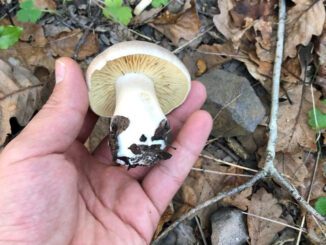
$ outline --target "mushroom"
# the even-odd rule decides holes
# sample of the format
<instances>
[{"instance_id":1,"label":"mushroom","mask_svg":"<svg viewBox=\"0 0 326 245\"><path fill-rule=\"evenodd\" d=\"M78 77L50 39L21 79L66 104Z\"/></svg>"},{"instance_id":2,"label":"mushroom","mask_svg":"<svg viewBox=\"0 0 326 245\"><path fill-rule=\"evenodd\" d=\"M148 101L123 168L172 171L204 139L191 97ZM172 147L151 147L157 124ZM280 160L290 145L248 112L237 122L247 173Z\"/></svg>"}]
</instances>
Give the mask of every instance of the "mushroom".
<instances>
[{"instance_id":1,"label":"mushroom","mask_svg":"<svg viewBox=\"0 0 326 245\"><path fill-rule=\"evenodd\" d=\"M109 137L109 143L112 150L114 160L119 164L134 167L140 165L151 165L161 160L169 159L171 155L165 150L169 145L169 136L170 128L165 115L183 103L189 92L191 84L188 70L178 58L169 51L155 44L141 41L129 41L116 44L110 47L93 59L87 70L86 76L89 94L90 107L98 115L104 117L111 117Z\"/></svg>"}]
</instances>

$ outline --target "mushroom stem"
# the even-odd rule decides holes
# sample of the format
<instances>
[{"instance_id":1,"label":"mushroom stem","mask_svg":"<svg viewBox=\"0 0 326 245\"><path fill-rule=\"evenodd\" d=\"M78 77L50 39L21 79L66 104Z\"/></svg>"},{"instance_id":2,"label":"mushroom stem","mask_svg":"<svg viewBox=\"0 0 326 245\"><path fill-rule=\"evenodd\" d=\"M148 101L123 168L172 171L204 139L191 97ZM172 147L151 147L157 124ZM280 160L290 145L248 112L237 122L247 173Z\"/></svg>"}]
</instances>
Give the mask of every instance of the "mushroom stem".
<instances>
[{"instance_id":1,"label":"mushroom stem","mask_svg":"<svg viewBox=\"0 0 326 245\"><path fill-rule=\"evenodd\" d=\"M169 128L166 118L157 99L154 87L152 80L143 74L135 73L129 73L120 77L116 83L116 107L110 125L110 144L113 149L114 157L117 163L131 166L144 165L148 165L159 160L169 158L164 150L166 147L167 135Z\"/></svg>"}]
</instances>

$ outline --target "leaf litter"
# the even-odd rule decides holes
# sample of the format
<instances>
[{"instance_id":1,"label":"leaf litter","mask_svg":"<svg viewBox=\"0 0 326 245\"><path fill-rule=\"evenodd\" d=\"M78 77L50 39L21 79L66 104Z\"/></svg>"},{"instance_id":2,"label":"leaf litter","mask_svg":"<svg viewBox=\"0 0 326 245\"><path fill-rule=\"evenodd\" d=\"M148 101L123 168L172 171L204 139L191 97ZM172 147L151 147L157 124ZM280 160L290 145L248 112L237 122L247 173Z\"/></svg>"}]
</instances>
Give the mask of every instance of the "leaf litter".
<instances>
[{"instance_id":1,"label":"leaf litter","mask_svg":"<svg viewBox=\"0 0 326 245\"><path fill-rule=\"evenodd\" d=\"M97 7L83 3L75 7L74 2L68 3L69 13L64 10L62 4L52 0L42 1L36 0L35 5L44 10L57 11L58 16L43 12L38 24L18 22L13 12L11 17L17 25L23 27L24 31L16 45L0 52L0 81L0 145L11 132L10 118L16 118L20 125L26 125L33 115L44 104L44 80L53 83L53 69L55 59L62 56L77 57L82 67L86 67L92 57L107 46L120 41L146 38L172 50L187 44L178 54L191 72L193 78L198 77L211 69L229 64L236 60L242 62L250 74L268 93L270 92L277 27L277 1L249 0L242 1L228 0L208 1L204 4L200 1L179 1L182 7L175 11L172 7L175 1L173 0L164 7L156 8L149 7L140 15L134 18L129 27L124 27L111 21L99 18L94 22L94 11L89 16L85 9ZM282 86L278 124L278 139L275 165L305 196L309 189L315 156L314 152L318 151L316 133L308 124L308 111L314 106L326 113L325 106L320 99L326 98L325 37L325 8L322 1L314 0L293 0L288 2L286 34L282 75ZM201 158L197 162L195 167L225 173L219 175L203 172L192 171L181 189L162 218L157 232L192 208L223 191L243 183L246 179L239 174L252 174L244 170L224 165L218 165L207 159ZM273 186L255 186L242 192L235 196L225 198L219 203L197 214L205 234L209 238L210 216L220 206L233 206L246 212L276 221L299 224L299 220L293 215L291 219L286 219L281 215L288 205L288 197L276 194L280 187ZM264 158L264 152L268 131L265 120L252 135L235 137L247 151L249 158L235 160L225 151L221 151L213 142L209 144L212 148L216 158L257 169ZM250 238L250 244L270 244L278 233L283 233L284 226L248 215L246 219ZM325 194L325 161L322 157L312 188L312 201ZM88 148L93 150L103 138L108 122L104 120L99 122L87 143ZM314 242L323 241L322 233L311 216L307 216L307 238ZM312 44L312 59L302 65L299 53L301 46ZM307 83L303 84L307 70L312 70L311 82L317 85L314 89ZM46 70L48 75L40 81L35 75L40 68ZM10 25L9 18L2 18L0 25ZM81 48L76 56L76 46L82 43ZM209 26L214 26L213 30L203 32ZM228 172L240 176L227 176ZM225 143L222 138L216 140L221 143ZM131 0L129 6L135 7ZM78 17L73 19L71 13ZM319 141L323 144L324 137ZM231 148L226 151L232 153Z\"/></svg>"}]
</instances>

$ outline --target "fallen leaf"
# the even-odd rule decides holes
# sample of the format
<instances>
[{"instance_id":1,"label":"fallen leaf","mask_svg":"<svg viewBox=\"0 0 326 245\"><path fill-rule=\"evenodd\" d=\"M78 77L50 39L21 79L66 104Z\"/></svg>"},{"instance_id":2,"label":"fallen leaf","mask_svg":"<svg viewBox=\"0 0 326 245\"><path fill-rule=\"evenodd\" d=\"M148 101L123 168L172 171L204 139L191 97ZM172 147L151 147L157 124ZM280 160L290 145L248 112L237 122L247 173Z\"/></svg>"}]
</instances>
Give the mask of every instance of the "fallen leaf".
<instances>
[{"instance_id":1,"label":"fallen leaf","mask_svg":"<svg viewBox=\"0 0 326 245\"><path fill-rule=\"evenodd\" d=\"M93 152L107 135L108 135L109 132L108 131L110 123L110 122L109 118L100 117L97 121L92 132L89 137L86 143L85 144L87 148L90 152Z\"/></svg>"},{"instance_id":2,"label":"fallen leaf","mask_svg":"<svg viewBox=\"0 0 326 245\"><path fill-rule=\"evenodd\" d=\"M306 46L310 42L313 35L318 36L322 33L323 27L325 20L325 8L322 1L316 0L292 0L296 5L290 9L287 13L286 28L286 36L284 48L284 58L289 57L294 58L297 54L297 45L301 44Z\"/></svg>"},{"instance_id":3,"label":"fallen leaf","mask_svg":"<svg viewBox=\"0 0 326 245\"><path fill-rule=\"evenodd\" d=\"M303 196L307 196L309 192L311 186L311 189L310 200L314 200L318 198L318 197L325 196L326 182L326 159L322 158L319 162L318 164L315 178L312 184L311 184L312 176L315 166L315 160L312 156L312 159L308 159L311 161L307 161L307 167L310 174L305 178L304 183L305 188L300 190Z\"/></svg>"},{"instance_id":4,"label":"fallen leaf","mask_svg":"<svg viewBox=\"0 0 326 245\"><path fill-rule=\"evenodd\" d=\"M276 147L276 151L288 152L289 153L297 152L303 149L311 150L312 151L316 151L317 149L315 142L315 131L311 129L308 125L308 112L312 107L312 101L310 87L305 87L303 90L303 85L301 84L287 90L288 95L292 102L292 106L287 100L281 103L280 104L278 118L278 139ZM317 107L325 108L319 101L320 93L314 89L313 91L316 102Z\"/></svg>"},{"instance_id":5,"label":"fallen leaf","mask_svg":"<svg viewBox=\"0 0 326 245\"><path fill-rule=\"evenodd\" d=\"M237 182L238 178L233 176L229 176L222 174L204 173L196 171L192 171L186 180L176 198L177 203L184 203L176 211L174 215L173 219L176 219L197 205L213 197L220 192L227 188L231 188L239 183ZM207 169L224 173L236 173L238 169L223 166L205 158L199 158L194 166L197 168ZM202 223L201 224L204 230L210 226L210 217L212 213L216 210L217 205L213 205L209 207L204 209L197 214Z\"/></svg>"},{"instance_id":6,"label":"fallen leaf","mask_svg":"<svg viewBox=\"0 0 326 245\"><path fill-rule=\"evenodd\" d=\"M241 57L242 54L240 52L236 52L233 47L231 41L223 44L203 45L199 46L198 49L193 52L186 53L185 58L184 56L183 61L191 74L193 78L198 76L197 71L198 71L198 67L196 63L197 60L204 60L207 70L211 68L222 64L228 61L237 56Z\"/></svg>"},{"instance_id":7,"label":"fallen leaf","mask_svg":"<svg viewBox=\"0 0 326 245\"><path fill-rule=\"evenodd\" d=\"M252 188L248 188L236 195L227 197L222 200L222 203L226 205L230 205L238 208L244 211L248 210L248 206L250 205L250 201L249 199L252 193Z\"/></svg>"},{"instance_id":8,"label":"fallen leaf","mask_svg":"<svg viewBox=\"0 0 326 245\"><path fill-rule=\"evenodd\" d=\"M273 62L274 58L274 53L276 41L276 35L273 35L273 23L269 21L260 20L255 22L253 26L256 33L256 38L255 36L256 41L255 46L256 44L256 53L258 58L262 61L269 62Z\"/></svg>"},{"instance_id":9,"label":"fallen leaf","mask_svg":"<svg viewBox=\"0 0 326 245\"><path fill-rule=\"evenodd\" d=\"M276 155L274 165L275 163L275 166L280 172L281 173L286 176L289 180L295 187L300 187L298 186L304 187L304 180L308 175L308 170L305 164L305 159L303 150L298 152L289 154L289 153L278 152Z\"/></svg>"},{"instance_id":10,"label":"fallen leaf","mask_svg":"<svg viewBox=\"0 0 326 245\"><path fill-rule=\"evenodd\" d=\"M53 52L54 52L54 56L68 56L72 57L74 53L75 48L83 34L81 30L79 29L75 29L70 32L62 32L55 36L56 37L50 38L50 46ZM84 59L87 57L97 53L99 50L99 43L97 37L95 33L90 33L87 37L80 50L78 54L78 58L80 59Z\"/></svg>"},{"instance_id":11,"label":"fallen leaf","mask_svg":"<svg viewBox=\"0 0 326 245\"><path fill-rule=\"evenodd\" d=\"M275 3L278 1L274 0L262 1L244 0L241 1L238 1L234 2L234 6L235 7L230 10L230 14L233 22L236 27L242 27L244 26L246 22L245 18L250 18L254 20L259 19L265 20L268 16L273 15L274 7Z\"/></svg>"},{"instance_id":12,"label":"fallen leaf","mask_svg":"<svg viewBox=\"0 0 326 245\"><path fill-rule=\"evenodd\" d=\"M0 123L0 146L5 142L7 135L11 133L10 118L16 118L18 122L21 126L25 126L28 123L35 111L41 107L41 97L40 93L43 85L28 69L20 66L12 66L0 59L0 116L1 114Z\"/></svg>"},{"instance_id":13,"label":"fallen leaf","mask_svg":"<svg viewBox=\"0 0 326 245\"><path fill-rule=\"evenodd\" d=\"M227 40L231 40L235 48L235 49L239 49L240 41L242 37L245 33L251 27L253 23L253 19L249 17L250 18L243 18L246 23L241 26L243 27L237 27L233 25L232 19L229 13L229 11L233 9L234 5L235 7L234 1L230 0L218 0L218 5L220 12L220 14L213 17L213 21L217 29L225 36Z\"/></svg>"},{"instance_id":14,"label":"fallen leaf","mask_svg":"<svg viewBox=\"0 0 326 245\"><path fill-rule=\"evenodd\" d=\"M157 226L156 230L154 234L153 239L154 240L156 239L163 229L164 225L169 222L170 222L173 216L174 211L171 206L172 205L169 205L162 215Z\"/></svg>"},{"instance_id":15,"label":"fallen leaf","mask_svg":"<svg viewBox=\"0 0 326 245\"><path fill-rule=\"evenodd\" d=\"M309 239L314 243L312 244L326 244L326 236L325 238L326 225L324 224L317 225L316 220L317 219L312 216L313 215L307 214L306 218L306 222L307 226L308 234Z\"/></svg>"},{"instance_id":16,"label":"fallen leaf","mask_svg":"<svg viewBox=\"0 0 326 245\"><path fill-rule=\"evenodd\" d=\"M201 76L202 74L206 72L207 68L207 66L204 60L202 59L198 59L196 63L197 67L197 71L195 75L197 76Z\"/></svg>"},{"instance_id":17,"label":"fallen leaf","mask_svg":"<svg viewBox=\"0 0 326 245\"><path fill-rule=\"evenodd\" d=\"M266 218L276 221L287 223L284 219L279 218L282 213L282 209L277 200L273 195L269 193L263 188L262 188L252 195L250 204L248 209L248 213L252 214ZM248 215L247 221L248 225L248 229L252 245L266 245L271 243L275 235L286 227L269 221L264 220Z\"/></svg>"},{"instance_id":18,"label":"fallen leaf","mask_svg":"<svg viewBox=\"0 0 326 245\"><path fill-rule=\"evenodd\" d=\"M194 1L191 8L186 10L183 14L172 20L168 20L166 24L161 24L153 22L150 25L157 30L162 33L169 39L173 42L174 45L179 46L179 41L182 39L188 41L196 37L200 30L201 22L197 13ZM172 14L169 15L172 16Z\"/></svg>"}]
</instances>

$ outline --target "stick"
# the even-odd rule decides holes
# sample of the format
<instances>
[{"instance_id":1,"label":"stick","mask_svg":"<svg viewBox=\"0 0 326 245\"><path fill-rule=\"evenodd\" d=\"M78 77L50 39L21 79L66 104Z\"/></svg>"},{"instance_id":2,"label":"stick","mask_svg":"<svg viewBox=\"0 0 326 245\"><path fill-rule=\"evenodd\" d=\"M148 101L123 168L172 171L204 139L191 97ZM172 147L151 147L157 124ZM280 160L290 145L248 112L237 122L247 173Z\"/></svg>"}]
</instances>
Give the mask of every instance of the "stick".
<instances>
[{"instance_id":1,"label":"stick","mask_svg":"<svg viewBox=\"0 0 326 245\"><path fill-rule=\"evenodd\" d=\"M157 237L155 241L153 241L152 245L158 244L159 241L163 238L172 230L185 220L188 219L192 218L196 213L202 209L214 204L222 199L226 197L231 196L240 192L247 188L251 187L258 181L263 178L265 174L262 171L258 173L252 178L247 182L237 187L225 192L220 193L216 196L208 200L203 203L192 209L187 213L183 215L177 220L172 224Z\"/></svg>"}]
</instances>

